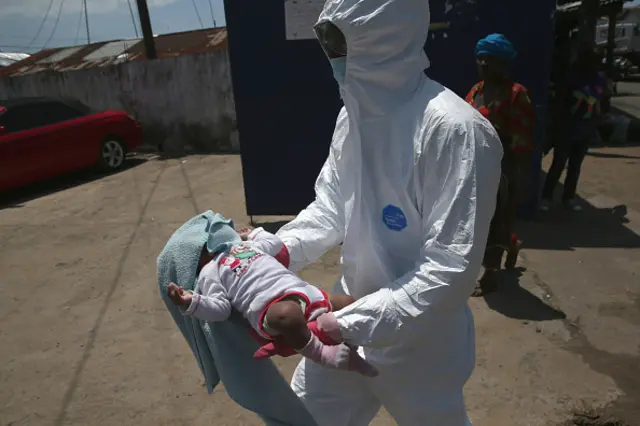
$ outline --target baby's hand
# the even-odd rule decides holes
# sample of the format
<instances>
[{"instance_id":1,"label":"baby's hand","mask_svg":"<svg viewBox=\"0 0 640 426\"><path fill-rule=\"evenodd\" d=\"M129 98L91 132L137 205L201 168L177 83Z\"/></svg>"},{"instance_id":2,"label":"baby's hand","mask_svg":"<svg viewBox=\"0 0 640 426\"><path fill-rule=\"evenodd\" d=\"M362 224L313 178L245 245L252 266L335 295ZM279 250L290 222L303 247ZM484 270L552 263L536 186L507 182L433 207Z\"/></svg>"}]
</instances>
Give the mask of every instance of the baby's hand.
<instances>
[{"instance_id":1,"label":"baby's hand","mask_svg":"<svg viewBox=\"0 0 640 426\"><path fill-rule=\"evenodd\" d=\"M247 241L248 238L250 233L254 230L253 229L252 227L244 227L246 228L241 228L241 229L237 231L239 235L243 241Z\"/></svg>"},{"instance_id":2,"label":"baby's hand","mask_svg":"<svg viewBox=\"0 0 640 426\"><path fill-rule=\"evenodd\" d=\"M180 306L187 306L187 307L191 304L192 298L192 293L188 292L184 292L183 287L177 285L171 282L167 288L168 295L174 304Z\"/></svg>"}]
</instances>

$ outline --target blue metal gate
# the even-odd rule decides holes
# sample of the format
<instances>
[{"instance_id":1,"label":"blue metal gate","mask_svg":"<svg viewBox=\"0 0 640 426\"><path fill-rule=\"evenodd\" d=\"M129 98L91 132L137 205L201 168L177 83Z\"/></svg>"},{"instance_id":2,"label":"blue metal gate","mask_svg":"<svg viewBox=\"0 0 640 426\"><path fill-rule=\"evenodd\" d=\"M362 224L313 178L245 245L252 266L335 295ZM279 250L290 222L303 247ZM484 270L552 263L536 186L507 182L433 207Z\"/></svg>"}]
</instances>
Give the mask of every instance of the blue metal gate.
<instances>
[{"instance_id":1,"label":"blue metal gate","mask_svg":"<svg viewBox=\"0 0 640 426\"><path fill-rule=\"evenodd\" d=\"M240 142L247 211L248 215L294 215L306 206L314 197L313 185L327 154L337 114L341 104L328 62L315 39L288 39L285 18L285 2L281 0L264 0L248 3L235 0L224 0L229 38L229 50ZM502 32L514 43L520 54L514 73L518 81L529 88L538 114L537 142L542 143L552 47L555 0L516 1L507 0L431 0L432 28L425 47L432 64L427 74L463 96L476 81L474 49L477 40L489 33ZM535 205L539 176L539 158L535 159L530 206Z\"/></svg>"}]
</instances>

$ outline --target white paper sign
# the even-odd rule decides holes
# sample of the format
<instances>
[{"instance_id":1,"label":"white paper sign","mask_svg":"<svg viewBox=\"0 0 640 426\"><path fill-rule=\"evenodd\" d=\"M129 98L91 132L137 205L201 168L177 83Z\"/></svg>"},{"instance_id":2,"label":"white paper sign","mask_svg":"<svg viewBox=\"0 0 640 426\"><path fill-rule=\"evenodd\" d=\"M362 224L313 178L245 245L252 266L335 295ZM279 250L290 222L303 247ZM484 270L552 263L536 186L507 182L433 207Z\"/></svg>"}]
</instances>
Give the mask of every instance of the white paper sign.
<instances>
[{"instance_id":1,"label":"white paper sign","mask_svg":"<svg viewBox=\"0 0 640 426\"><path fill-rule=\"evenodd\" d=\"M325 0L285 0L285 14L286 36L286 40L316 39L313 27L315 25L324 5Z\"/></svg>"}]
</instances>

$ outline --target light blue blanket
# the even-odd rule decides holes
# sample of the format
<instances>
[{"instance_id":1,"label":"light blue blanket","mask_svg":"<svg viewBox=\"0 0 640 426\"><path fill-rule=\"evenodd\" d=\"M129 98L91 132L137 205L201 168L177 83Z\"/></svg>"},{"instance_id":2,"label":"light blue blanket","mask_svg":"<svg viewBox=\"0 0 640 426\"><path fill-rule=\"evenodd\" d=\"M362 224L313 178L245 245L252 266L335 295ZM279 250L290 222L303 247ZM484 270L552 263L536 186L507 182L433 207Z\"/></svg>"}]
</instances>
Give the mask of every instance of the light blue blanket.
<instances>
[{"instance_id":1,"label":"light blue blanket","mask_svg":"<svg viewBox=\"0 0 640 426\"><path fill-rule=\"evenodd\" d=\"M166 306L191 349L205 378L209 394L221 380L230 397L241 406L259 415L267 426L317 426L315 422L302 403L293 392L271 360L255 360L252 355L258 348L258 343L253 340L248 331L249 325L241 315L235 312L227 322L207 323L192 317L184 316L178 307L173 304L167 295L167 286L172 282L182 286L187 290L197 291L197 267L203 247L212 250L220 245L212 233L220 226L231 223L219 215L208 211L189 220L173 234L157 260L159 291Z\"/></svg>"}]
</instances>

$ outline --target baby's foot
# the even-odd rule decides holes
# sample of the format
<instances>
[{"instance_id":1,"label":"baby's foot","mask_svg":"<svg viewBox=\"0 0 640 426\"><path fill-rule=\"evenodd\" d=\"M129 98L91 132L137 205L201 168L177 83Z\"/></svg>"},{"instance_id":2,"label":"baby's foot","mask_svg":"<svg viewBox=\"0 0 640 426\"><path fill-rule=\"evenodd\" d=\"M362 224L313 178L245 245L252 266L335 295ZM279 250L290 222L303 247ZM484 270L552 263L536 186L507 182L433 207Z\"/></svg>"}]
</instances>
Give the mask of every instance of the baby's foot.
<instances>
[{"instance_id":1,"label":"baby's foot","mask_svg":"<svg viewBox=\"0 0 640 426\"><path fill-rule=\"evenodd\" d=\"M304 356L319 364L323 365L327 367L341 370L354 371L369 377L374 377L378 375L377 370L363 359L357 352L356 348L347 345L343 343L333 346L325 345L313 334L305 347L299 351Z\"/></svg>"}]
</instances>

